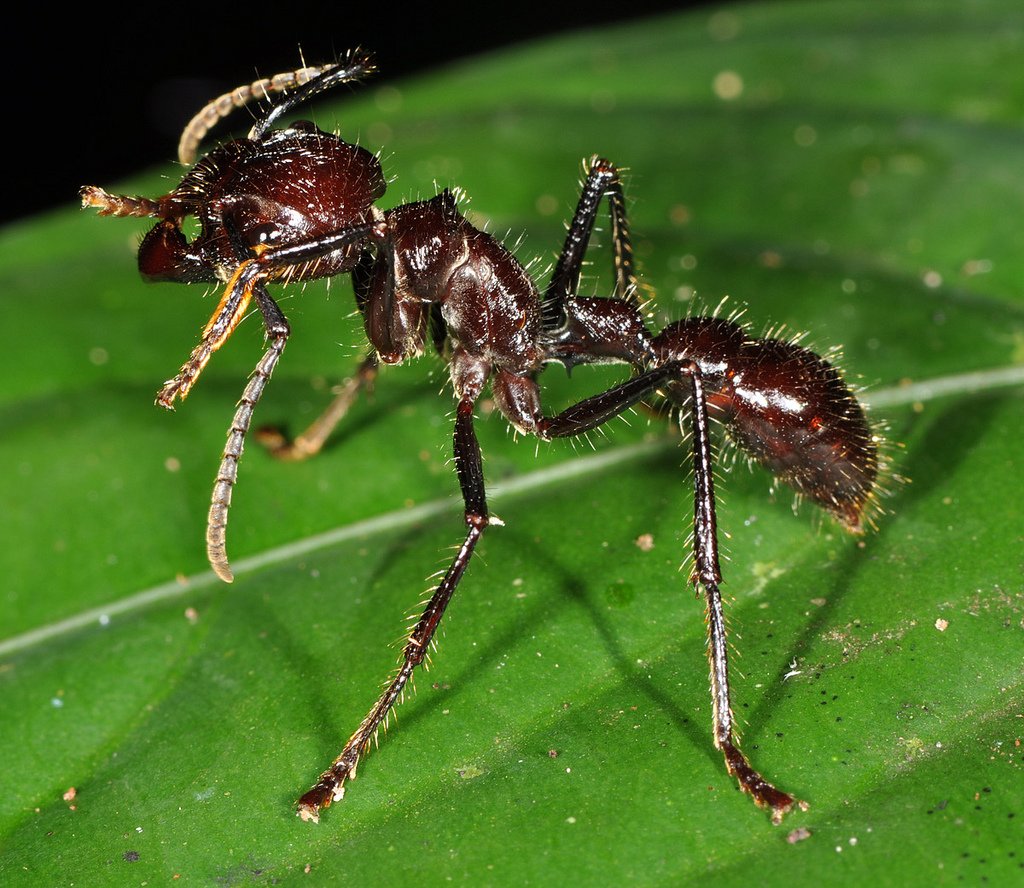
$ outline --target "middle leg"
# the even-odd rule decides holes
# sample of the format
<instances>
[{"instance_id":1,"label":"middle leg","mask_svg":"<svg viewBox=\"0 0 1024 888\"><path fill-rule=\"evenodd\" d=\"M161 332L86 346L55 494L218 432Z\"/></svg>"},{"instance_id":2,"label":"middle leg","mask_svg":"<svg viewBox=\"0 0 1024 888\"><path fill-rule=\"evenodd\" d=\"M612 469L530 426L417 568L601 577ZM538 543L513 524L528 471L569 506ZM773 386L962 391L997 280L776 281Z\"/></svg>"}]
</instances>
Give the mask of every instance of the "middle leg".
<instances>
[{"instance_id":1,"label":"middle leg","mask_svg":"<svg viewBox=\"0 0 1024 888\"><path fill-rule=\"evenodd\" d=\"M371 351L360 364L355 374L343 382L330 404L304 431L290 440L281 428L274 426L265 426L257 430L255 438L276 458L285 461L299 461L307 459L319 453L335 428L341 422L362 392L371 391L378 372L378 361L375 352Z\"/></svg>"},{"instance_id":2,"label":"middle leg","mask_svg":"<svg viewBox=\"0 0 1024 888\"><path fill-rule=\"evenodd\" d=\"M637 280L622 188L618 170L611 162L603 158L594 157L581 191L576 210L567 232L567 236L542 302L543 321L545 330L556 330L566 322L566 303L577 296L583 263L602 198L607 197L609 202L615 281L614 297L636 305Z\"/></svg>"}]
</instances>

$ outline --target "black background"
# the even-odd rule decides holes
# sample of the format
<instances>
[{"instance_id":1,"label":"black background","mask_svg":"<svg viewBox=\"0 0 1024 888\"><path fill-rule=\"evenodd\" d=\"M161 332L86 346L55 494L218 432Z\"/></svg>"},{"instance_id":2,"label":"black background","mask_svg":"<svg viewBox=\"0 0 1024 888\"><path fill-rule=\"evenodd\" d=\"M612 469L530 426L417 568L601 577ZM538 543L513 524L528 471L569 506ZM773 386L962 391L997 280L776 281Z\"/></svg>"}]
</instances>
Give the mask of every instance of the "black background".
<instances>
[{"instance_id":1,"label":"black background","mask_svg":"<svg viewBox=\"0 0 1024 888\"><path fill-rule=\"evenodd\" d=\"M124 9L80 6L69 12L53 12L51 22L34 15L36 24L8 32L7 145L2 223L58 206L77 206L77 190L81 184L110 184L147 167L173 161L181 126L209 99L246 81L298 67L301 53L310 64L331 59L341 50L360 45L376 52L381 71L378 82L545 35L705 5L708 0L644 0L599 8L551 4L542 10L536 5L447 3L418 6L333 0L331 4L283 3L275 7L241 5L208 7L143 4Z\"/></svg>"}]
</instances>

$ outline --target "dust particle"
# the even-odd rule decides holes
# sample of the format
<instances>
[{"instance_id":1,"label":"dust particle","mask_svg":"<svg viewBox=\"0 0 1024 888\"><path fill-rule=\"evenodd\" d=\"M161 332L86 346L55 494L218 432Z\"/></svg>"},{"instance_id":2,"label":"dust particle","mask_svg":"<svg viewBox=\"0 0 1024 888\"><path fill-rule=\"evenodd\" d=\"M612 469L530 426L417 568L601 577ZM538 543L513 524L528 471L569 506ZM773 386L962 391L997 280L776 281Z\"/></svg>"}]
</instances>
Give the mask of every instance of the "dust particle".
<instances>
[{"instance_id":1,"label":"dust particle","mask_svg":"<svg viewBox=\"0 0 1024 888\"><path fill-rule=\"evenodd\" d=\"M722 100L729 101L735 100L742 94L744 87L742 78L737 72L729 70L723 70L714 77L712 88L716 97Z\"/></svg>"}]
</instances>

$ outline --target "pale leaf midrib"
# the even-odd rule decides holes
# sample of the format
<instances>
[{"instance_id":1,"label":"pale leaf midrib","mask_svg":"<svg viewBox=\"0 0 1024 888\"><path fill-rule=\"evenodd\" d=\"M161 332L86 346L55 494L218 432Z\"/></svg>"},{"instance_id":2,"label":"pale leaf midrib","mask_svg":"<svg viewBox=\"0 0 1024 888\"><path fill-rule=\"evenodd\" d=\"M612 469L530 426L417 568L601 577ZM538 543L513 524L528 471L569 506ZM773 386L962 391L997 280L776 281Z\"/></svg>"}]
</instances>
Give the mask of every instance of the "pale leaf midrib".
<instances>
[{"instance_id":1,"label":"pale leaf midrib","mask_svg":"<svg viewBox=\"0 0 1024 888\"><path fill-rule=\"evenodd\" d=\"M287 543L233 562L234 574L240 577L343 542L389 532L417 524L457 508L453 497L390 512ZM210 570L180 580L173 580L30 630L0 642L0 657L8 656L105 620L194 593L198 590L216 585L219 581ZM862 394L862 399L873 409L884 409L932 401L940 398L1024 384L1024 364L935 378L915 383L887 387ZM489 497L496 501L602 472L611 467L647 458L675 445L666 439L626 446L579 458L510 479L489 488Z\"/></svg>"}]
</instances>

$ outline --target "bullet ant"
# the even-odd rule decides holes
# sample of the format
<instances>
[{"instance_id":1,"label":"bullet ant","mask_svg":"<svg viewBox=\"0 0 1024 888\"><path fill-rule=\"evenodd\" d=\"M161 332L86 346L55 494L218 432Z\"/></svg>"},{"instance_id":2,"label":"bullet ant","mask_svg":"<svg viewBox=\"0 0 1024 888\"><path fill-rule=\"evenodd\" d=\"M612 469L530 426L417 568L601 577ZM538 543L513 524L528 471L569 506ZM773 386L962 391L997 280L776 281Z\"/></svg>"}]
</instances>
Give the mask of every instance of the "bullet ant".
<instances>
[{"instance_id":1,"label":"bullet ant","mask_svg":"<svg viewBox=\"0 0 1024 888\"><path fill-rule=\"evenodd\" d=\"M814 352L781 338L752 338L732 319L689 316L652 335L642 316L620 175L611 161L593 158L565 241L544 295L507 247L463 218L452 191L383 211L375 205L386 189L378 157L306 121L274 128L294 108L339 85L361 80L376 70L372 55L356 49L336 63L289 73L241 87L208 104L185 129L178 151L183 163L191 163L208 131L237 107L278 96L245 138L229 141L201 158L170 193L155 199L112 195L97 187L82 188L83 204L105 215L151 217L159 220L138 247L139 270L146 281L215 282L223 286L221 300L180 372L159 390L156 402L167 409L186 397L214 352L229 338L253 300L264 321L267 344L234 414L213 492L206 535L209 562L220 579L232 581L225 543L228 508L251 418L289 337L289 325L266 285L350 274L371 350L354 378L317 422L291 442L278 433L261 436L279 458L298 459L314 455L381 364L398 364L424 352L428 338L448 364L455 395L454 460L465 509L465 539L405 642L401 665L333 764L296 804L302 819L317 821L321 810L343 797L345 784L427 653L443 615L489 523L482 459L474 428L474 406L488 384L496 407L518 432L547 440L584 434L646 399L660 396L676 407L693 443L694 501L693 567L690 580L706 594L714 737L730 773L777 824L796 802L757 773L736 744L729 687L709 424L716 419L744 454L832 515L848 532L861 533L878 490L879 444L857 399L835 368ZM609 362L629 364L633 377L550 417L543 412L537 377L549 362L566 367ZM600 299L577 295L582 264L602 200L608 200L614 263L614 294ZM199 221L200 233L190 242L181 228L190 215Z\"/></svg>"}]
</instances>

